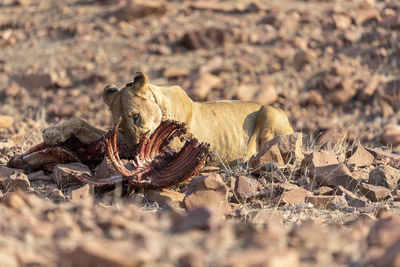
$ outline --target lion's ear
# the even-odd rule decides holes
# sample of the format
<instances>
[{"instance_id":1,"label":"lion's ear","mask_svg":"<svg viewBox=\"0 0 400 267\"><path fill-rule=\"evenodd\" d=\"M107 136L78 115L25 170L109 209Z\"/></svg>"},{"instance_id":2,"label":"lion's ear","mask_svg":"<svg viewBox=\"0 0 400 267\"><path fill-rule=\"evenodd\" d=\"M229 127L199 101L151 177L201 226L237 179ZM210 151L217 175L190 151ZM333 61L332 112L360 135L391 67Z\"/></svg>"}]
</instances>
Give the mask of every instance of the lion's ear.
<instances>
[{"instance_id":1,"label":"lion's ear","mask_svg":"<svg viewBox=\"0 0 400 267\"><path fill-rule=\"evenodd\" d=\"M119 92L118 88L114 85L106 85L103 91L103 101L109 106L110 106L118 92Z\"/></svg>"},{"instance_id":2,"label":"lion's ear","mask_svg":"<svg viewBox=\"0 0 400 267\"><path fill-rule=\"evenodd\" d=\"M147 87L149 79L145 72L141 71L137 71L134 77L132 87L136 94L140 95L144 95L147 89Z\"/></svg>"}]
</instances>

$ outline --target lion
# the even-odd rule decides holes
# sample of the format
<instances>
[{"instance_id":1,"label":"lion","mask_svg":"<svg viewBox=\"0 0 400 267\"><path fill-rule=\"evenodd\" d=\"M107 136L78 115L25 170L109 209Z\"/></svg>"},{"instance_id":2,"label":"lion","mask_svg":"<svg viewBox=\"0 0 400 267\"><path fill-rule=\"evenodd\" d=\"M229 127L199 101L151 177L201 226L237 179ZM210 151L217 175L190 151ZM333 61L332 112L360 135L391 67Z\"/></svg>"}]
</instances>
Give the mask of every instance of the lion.
<instances>
[{"instance_id":1,"label":"lion","mask_svg":"<svg viewBox=\"0 0 400 267\"><path fill-rule=\"evenodd\" d=\"M208 143L212 152L210 163L214 165L233 164L239 160L244 162L259 151L262 144L279 135L292 134L293 130L285 113L280 109L252 102L236 100L223 100L203 102L194 102L180 86L161 87L150 84L148 76L142 71L137 71L133 80L120 90L114 85L106 85L103 92L103 100L111 112L114 122L122 119L120 126L121 133L125 143L132 147L136 146L139 141L139 137L148 132L152 133L163 120L174 120L186 123L189 133L200 141ZM72 136L77 137L81 142L86 143L99 139L104 135L104 131L94 127L81 119L76 118L46 129L43 133L44 142L48 144L56 144L64 141ZM178 149L180 140L171 144L172 149Z\"/></svg>"}]
</instances>

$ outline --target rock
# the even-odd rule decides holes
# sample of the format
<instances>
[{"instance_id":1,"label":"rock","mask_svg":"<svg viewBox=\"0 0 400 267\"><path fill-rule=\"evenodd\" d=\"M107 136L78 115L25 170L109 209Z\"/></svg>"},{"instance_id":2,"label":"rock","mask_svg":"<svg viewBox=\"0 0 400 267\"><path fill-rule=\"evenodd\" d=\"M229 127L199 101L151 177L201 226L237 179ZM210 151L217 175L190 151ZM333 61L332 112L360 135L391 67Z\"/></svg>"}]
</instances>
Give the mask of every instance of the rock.
<instances>
[{"instance_id":1,"label":"rock","mask_svg":"<svg viewBox=\"0 0 400 267\"><path fill-rule=\"evenodd\" d=\"M82 200L80 199L93 198L94 196L94 188L92 185L86 184L85 185L76 189L72 190L71 195L71 199L76 202Z\"/></svg>"},{"instance_id":2,"label":"rock","mask_svg":"<svg viewBox=\"0 0 400 267\"><path fill-rule=\"evenodd\" d=\"M362 9L354 10L352 13L352 17L354 21L355 21L357 25L362 25L366 22L372 20L374 20L381 21L381 17L378 10L370 8L366 9Z\"/></svg>"},{"instance_id":3,"label":"rock","mask_svg":"<svg viewBox=\"0 0 400 267\"><path fill-rule=\"evenodd\" d=\"M243 37L242 34L235 29L225 28L209 27L211 28L203 28L203 29L186 32L182 38L181 43L184 47L190 50L201 49L211 49L229 43L241 42Z\"/></svg>"},{"instance_id":4,"label":"rock","mask_svg":"<svg viewBox=\"0 0 400 267\"><path fill-rule=\"evenodd\" d=\"M311 63L312 61L316 56L314 52L314 51L308 49L304 51L302 50L301 50L295 53L294 58L293 58L295 66L298 68L302 68L306 65Z\"/></svg>"},{"instance_id":5,"label":"rock","mask_svg":"<svg viewBox=\"0 0 400 267\"><path fill-rule=\"evenodd\" d=\"M372 184L361 183L361 187L360 187L362 194L368 198L370 200L375 202L383 200L385 200L391 197L391 195L389 189L385 188L386 187L371 185Z\"/></svg>"},{"instance_id":6,"label":"rock","mask_svg":"<svg viewBox=\"0 0 400 267\"><path fill-rule=\"evenodd\" d=\"M221 175L214 173L213 173L206 176L198 176L191 179L188 187L187 194L188 195L194 192L202 190L212 190L220 193L226 196L228 191L228 187L226 185L223 181Z\"/></svg>"},{"instance_id":7,"label":"rock","mask_svg":"<svg viewBox=\"0 0 400 267\"><path fill-rule=\"evenodd\" d=\"M269 266L292 267L296 267L300 266L300 257L297 251L293 249L287 248L281 249L277 251L266 251L265 249L257 248L252 249L244 250L235 253L216 266Z\"/></svg>"},{"instance_id":8,"label":"rock","mask_svg":"<svg viewBox=\"0 0 400 267\"><path fill-rule=\"evenodd\" d=\"M235 194L234 196L236 197L238 202L242 202L253 198L257 195L259 190L261 186L256 180L250 177L243 176L239 176L236 180L235 187L235 191L234 189Z\"/></svg>"},{"instance_id":9,"label":"rock","mask_svg":"<svg viewBox=\"0 0 400 267\"><path fill-rule=\"evenodd\" d=\"M305 202L313 204L314 207L318 209L326 209L335 208L338 204L339 203L343 202L343 198L340 196L308 196L306 197L305 198Z\"/></svg>"},{"instance_id":10,"label":"rock","mask_svg":"<svg viewBox=\"0 0 400 267\"><path fill-rule=\"evenodd\" d=\"M232 7L229 5L225 5L222 3L210 1L197 1L195 2L191 2L190 4L190 8L194 9L203 10L207 10L217 12L226 12L233 11Z\"/></svg>"},{"instance_id":11,"label":"rock","mask_svg":"<svg viewBox=\"0 0 400 267\"><path fill-rule=\"evenodd\" d=\"M187 192L185 197L183 201L186 209L190 211L198 207L205 207L214 206L218 209L224 212L230 212L230 207L227 200L228 187L224 184L220 175L216 174L211 174L207 176L201 176L192 178L189 184Z\"/></svg>"},{"instance_id":12,"label":"rock","mask_svg":"<svg viewBox=\"0 0 400 267\"><path fill-rule=\"evenodd\" d=\"M326 186L320 186L322 187L318 187L318 189L314 190L313 193L317 195L333 195L334 191L334 189L330 187Z\"/></svg>"},{"instance_id":13,"label":"rock","mask_svg":"<svg viewBox=\"0 0 400 267\"><path fill-rule=\"evenodd\" d=\"M353 178L351 173L347 167L342 163L338 164L333 164L314 168L310 170L310 176L316 179L317 183L320 185L331 186L335 187L341 185L345 188L351 191L355 189L359 182L354 178Z\"/></svg>"},{"instance_id":14,"label":"rock","mask_svg":"<svg viewBox=\"0 0 400 267\"><path fill-rule=\"evenodd\" d=\"M255 101L261 104L266 105L270 105L277 101L278 97L278 94L275 88L276 87L272 85L268 85L264 87L266 88L259 89L255 96Z\"/></svg>"},{"instance_id":15,"label":"rock","mask_svg":"<svg viewBox=\"0 0 400 267\"><path fill-rule=\"evenodd\" d=\"M28 89L46 88L50 88L56 86L58 78L56 73L51 71L40 71L36 73L34 73L26 74L18 78L17 79L19 84L24 87Z\"/></svg>"},{"instance_id":16,"label":"rock","mask_svg":"<svg viewBox=\"0 0 400 267\"><path fill-rule=\"evenodd\" d=\"M302 140L303 136L301 132L297 132L292 134L286 135L280 135L276 137L262 145L262 147L266 147L266 149L274 145L277 145L284 161L287 162L291 159L295 161L304 159L304 156L302 152Z\"/></svg>"},{"instance_id":17,"label":"rock","mask_svg":"<svg viewBox=\"0 0 400 267\"><path fill-rule=\"evenodd\" d=\"M54 167L52 177L55 182L59 185L61 186L65 186L71 184L76 184L81 182L77 179L77 176L79 176L83 174L87 174L90 175L90 169L85 165L81 163L70 163L68 164L58 164Z\"/></svg>"},{"instance_id":18,"label":"rock","mask_svg":"<svg viewBox=\"0 0 400 267\"><path fill-rule=\"evenodd\" d=\"M379 75L375 75L371 77L371 78L368 82L364 88L361 93L361 98L364 100L370 99L376 91L378 87L380 82L382 81L382 77Z\"/></svg>"},{"instance_id":19,"label":"rock","mask_svg":"<svg viewBox=\"0 0 400 267\"><path fill-rule=\"evenodd\" d=\"M300 187L299 187L292 190L284 192L282 194L278 199L279 202L287 204L301 204L305 203L305 198L309 196L312 196L312 192Z\"/></svg>"},{"instance_id":20,"label":"rock","mask_svg":"<svg viewBox=\"0 0 400 267\"><path fill-rule=\"evenodd\" d=\"M256 85L242 84L238 86L236 95L239 100L249 101L253 101L258 90L258 89Z\"/></svg>"},{"instance_id":21,"label":"rock","mask_svg":"<svg viewBox=\"0 0 400 267\"><path fill-rule=\"evenodd\" d=\"M254 13L258 13L262 11L264 11L267 9L259 3L257 2L252 2L248 4L245 9L245 12Z\"/></svg>"},{"instance_id":22,"label":"rock","mask_svg":"<svg viewBox=\"0 0 400 267\"><path fill-rule=\"evenodd\" d=\"M400 264L400 240L396 241L392 246L388 247L386 251L379 257L371 262L371 266L383 267L392 266L399 266Z\"/></svg>"},{"instance_id":23,"label":"rock","mask_svg":"<svg viewBox=\"0 0 400 267\"><path fill-rule=\"evenodd\" d=\"M57 188L54 188L50 190L49 191L47 194L47 197L52 200L56 202L61 202L66 200L67 199L61 190Z\"/></svg>"},{"instance_id":24,"label":"rock","mask_svg":"<svg viewBox=\"0 0 400 267\"><path fill-rule=\"evenodd\" d=\"M254 172L259 174L265 168L260 168L261 166L265 166L267 163L272 162L276 162L280 168L281 167L285 165L279 149L277 145L268 146L270 145L268 143L264 143L259 152L254 156L250 158L249 163L249 167L253 169L259 169Z\"/></svg>"},{"instance_id":25,"label":"rock","mask_svg":"<svg viewBox=\"0 0 400 267\"><path fill-rule=\"evenodd\" d=\"M400 155L394 154L390 152L379 149L366 148L366 150L370 152L375 158L375 161L381 161L387 164L393 162L400 162Z\"/></svg>"},{"instance_id":26,"label":"rock","mask_svg":"<svg viewBox=\"0 0 400 267\"><path fill-rule=\"evenodd\" d=\"M13 117L5 115L1 115L0 113L0 128L8 128L12 127L12 126L14 122L14 121Z\"/></svg>"},{"instance_id":27,"label":"rock","mask_svg":"<svg viewBox=\"0 0 400 267\"><path fill-rule=\"evenodd\" d=\"M14 191L17 189L26 190L30 185L28 178L24 173L19 170L15 169L11 169L3 166L0 166L0 186L5 192L9 192Z\"/></svg>"},{"instance_id":28,"label":"rock","mask_svg":"<svg viewBox=\"0 0 400 267\"><path fill-rule=\"evenodd\" d=\"M369 247L378 247L387 248L391 246L397 242L400 238L400 217L390 217L380 219L375 222L370 231L367 238Z\"/></svg>"},{"instance_id":29,"label":"rock","mask_svg":"<svg viewBox=\"0 0 400 267\"><path fill-rule=\"evenodd\" d=\"M190 70L184 68L168 67L163 70L163 76L168 79L176 79L182 77L188 76L190 74Z\"/></svg>"},{"instance_id":30,"label":"rock","mask_svg":"<svg viewBox=\"0 0 400 267\"><path fill-rule=\"evenodd\" d=\"M173 226L174 230L179 232L191 230L196 229L204 230L217 229L223 222L223 214L216 209L204 206L205 207L198 207L192 210L184 217Z\"/></svg>"},{"instance_id":31,"label":"rock","mask_svg":"<svg viewBox=\"0 0 400 267\"><path fill-rule=\"evenodd\" d=\"M305 156L304 160L302 161L301 168L303 171L307 167L310 171L316 168L339 163L334 154L328 151L322 150L318 152L313 152Z\"/></svg>"},{"instance_id":32,"label":"rock","mask_svg":"<svg viewBox=\"0 0 400 267\"><path fill-rule=\"evenodd\" d=\"M321 94L314 90L311 90L309 91L308 102L319 107L321 107L325 106L325 102Z\"/></svg>"},{"instance_id":33,"label":"rock","mask_svg":"<svg viewBox=\"0 0 400 267\"><path fill-rule=\"evenodd\" d=\"M195 100L203 100L207 98L207 96L211 90L212 89L221 85L222 81L219 77L209 73L201 73L193 79L190 93L189 93L191 97Z\"/></svg>"},{"instance_id":34,"label":"rock","mask_svg":"<svg viewBox=\"0 0 400 267\"><path fill-rule=\"evenodd\" d=\"M323 84L325 87L327 89L331 91L334 90L339 87L340 84L342 79L339 76L331 74L327 74L324 78L323 80Z\"/></svg>"},{"instance_id":35,"label":"rock","mask_svg":"<svg viewBox=\"0 0 400 267\"><path fill-rule=\"evenodd\" d=\"M15 267L20 266L20 265L19 261L17 257L14 253L6 251L7 250L4 250L0 251L0 265L2 266Z\"/></svg>"},{"instance_id":36,"label":"rock","mask_svg":"<svg viewBox=\"0 0 400 267\"><path fill-rule=\"evenodd\" d=\"M144 193L146 198L152 202L156 202L160 205L167 205L172 204L177 206L181 205L185 196L184 194L176 191L165 189L160 190L162 191L148 189Z\"/></svg>"},{"instance_id":37,"label":"rock","mask_svg":"<svg viewBox=\"0 0 400 267\"><path fill-rule=\"evenodd\" d=\"M70 251L65 251L61 256L62 262L72 266L114 266L118 267L127 266L137 266L144 262L138 257L132 257L131 252L135 247L127 242L115 241L113 242L102 239L98 240L93 238L89 240L85 239L78 243L77 247Z\"/></svg>"},{"instance_id":38,"label":"rock","mask_svg":"<svg viewBox=\"0 0 400 267\"><path fill-rule=\"evenodd\" d=\"M372 170L369 174L369 180L368 182L373 185L382 186L390 189L390 191L393 191L398 188L398 183L400 179L400 170L390 166L383 165L376 168Z\"/></svg>"},{"instance_id":39,"label":"rock","mask_svg":"<svg viewBox=\"0 0 400 267\"><path fill-rule=\"evenodd\" d=\"M334 23L337 29L348 29L351 25L351 18L345 15L341 14L334 14L333 17Z\"/></svg>"},{"instance_id":40,"label":"rock","mask_svg":"<svg viewBox=\"0 0 400 267\"><path fill-rule=\"evenodd\" d=\"M167 7L166 3L162 1L152 0L148 0L144 1L140 0L128 0L125 6L117 10L115 14L120 20L131 21L151 15L161 15L167 12Z\"/></svg>"},{"instance_id":41,"label":"rock","mask_svg":"<svg viewBox=\"0 0 400 267\"><path fill-rule=\"evenodd\" d=\"M363 199L357 196L352 192L344 188L343 186L339 185L337 190L343 194L348 204L349 205L353 207L366 207L367 203L367 199Z\"/></svg>"},{"instance_id":42,"label":"rock","mask_svg":"<svg viewBox=\"0 0 400 267\"><path fill-rule=\"evenodd\" d=\"M95 168L94 172L94 176L100 178L105 178L116 175L121 175L115 169L108 157L105 157L101 164L100 164Z\"/></svg>"},{"instance_id":43,"label":"rock","mask_svg":"<svg viewBox=\"0 0 400 267\"><path fill-rule=\"evenodd\" d=\"M348 157L347 162L348 165L352 165L356 167L363 167L368 166L372 164L374 160L374 156L369 152L362 146L361 145L357 145L353 150L351 154L352 155Z\"/></svg>"},{"instance_id":44,"label":"rock","mask_svg":"<svg viewBox=\"0 0 400 267\"><path fill-rule=\"evenodd\" d=\"M353 29L351 30L346 30L344 34L344 39L349 42L354 43L360 40L362 36L362 35L359 30Z\"/></svg>"},{"instance_id":45,"label":"rock","mask_svg":"<svg viewBox=\"0 0 400 267\"><path fill-rule=\"evenodd\" d=\"M183 201L185 208L189 211L191 211L199 207L208 207L212 206L221 211L222 212L230 212L231 210L230 206L229 205L225 196L224 196L219 192L212 190L200 190L192 193L188 195L186 195Z\"/></svg>"},{"instance_id":46,"label":"rock","mask_svg":"<svg viewBox=\"0 0 400 267\"><path fill-rule=\"evenodd\" d=\"M253 218L252 217L251 221L254 225L258 226L270 224L277 225L281 225L283 222L283 216L281 211L277 210L269 210L261 209L254 213Z\"/></svg>"},{"instance_id":47,"label":"rock","mask_svg":"<svg viewBox=\"0 0 400 267\"><path fill-rule=\"evenodd\" d=\"M385 125L384 130L383 139L386 145L391 146L395 146L400 144L400 125L392 124L387 124L389 125Z\"/></svg>"}]
</instances>

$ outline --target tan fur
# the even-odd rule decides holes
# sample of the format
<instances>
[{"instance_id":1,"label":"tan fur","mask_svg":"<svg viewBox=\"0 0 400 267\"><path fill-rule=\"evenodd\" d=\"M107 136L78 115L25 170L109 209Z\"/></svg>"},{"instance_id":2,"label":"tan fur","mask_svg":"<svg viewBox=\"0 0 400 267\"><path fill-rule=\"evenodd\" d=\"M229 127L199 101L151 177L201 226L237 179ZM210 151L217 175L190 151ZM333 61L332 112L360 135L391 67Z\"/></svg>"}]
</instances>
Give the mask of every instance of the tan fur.
<instances>
[{"instance_id":1,"label":"tan fur","mask_svg":"<svg viewBox=\"0 0 400 267\"><path fill-rule=\"evenodd\" d=\"M165 87L160 87L149 84L147 76L142 72L137 72L133 84L116 91L111 92L106 88L103 94L104 100L108 105L115 120L122 116L122 124L125 140L131 145L135 145L140 135L148 131L153 132L161 121L169 119L183 122L187 124L190 133L200 141L209 143L212 150L217 152L225 163L230 163L243 158L245 148L247 142L247 149L245 159L254 154L259 150L260 145L278 135L294 133L285 113L281 110L251 102L239 101L221 101L195 102L190 99L182 88L177 86ZM139 122L135 123L132 116L140 114ZM212 160L218 162L215 154Z\"/></svg>"},{"instance_id":2,"label":"tan fur","mask_svg":"<svg viewBox=\"0 0 400 267\"><path fill-rule=\"evenodd\" d=\"M215 164L220 165L216 152L224 163L232 163L242 159L246 160L259 151L260 145L278 135L294 133L285 113L279 109L250 102L229 100L202 102L195 102L190 99L182 88L178 86L164 87L159 87L148 83L148 78L145 73L138 71L135 76L134 81L119 91L113 84L106 86L103 93L103 98L110 110L115 121L122 117L121 129L126 143L132 146L138 144L139 136L149 131L153 132L162 120L175 120L186 123L191 134L201 141L209 143L212 151L212 160ZM62 127L56 126L52 131L62 131ZM83 121L79 122L90 130ZM247 147L246 153L244 157L245 147ZM180 146L176 143L171 146ZM44 137L46 142L46 133Z\"/></svg>"}]
</instances>

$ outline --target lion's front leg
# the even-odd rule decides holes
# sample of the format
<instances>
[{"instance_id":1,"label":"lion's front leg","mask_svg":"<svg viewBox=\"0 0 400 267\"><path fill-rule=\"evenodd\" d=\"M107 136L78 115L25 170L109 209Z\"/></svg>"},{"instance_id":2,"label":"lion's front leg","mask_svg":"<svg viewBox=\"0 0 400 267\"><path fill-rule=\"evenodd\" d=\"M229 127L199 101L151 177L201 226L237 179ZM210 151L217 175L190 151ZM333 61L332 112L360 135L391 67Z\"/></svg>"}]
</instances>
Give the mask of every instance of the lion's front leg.
<instances>
[{"instance_id":1,"label":"lion's front leg","mask_svg":"<svg viewBox=\"0 0 400 267\"><path fill-rule=\"evenodd\" d=\"M58 125L50 127L44 130L42 134L43 136L44 143L48 145L55 145L64 142L71 137L75 137L79 139L82 143L87 144L92 142L98 140L104 136L105 131L97 128L89 124L83 120L78 118L75 118L64 122Z\"/></svg>"}]
</instances>

